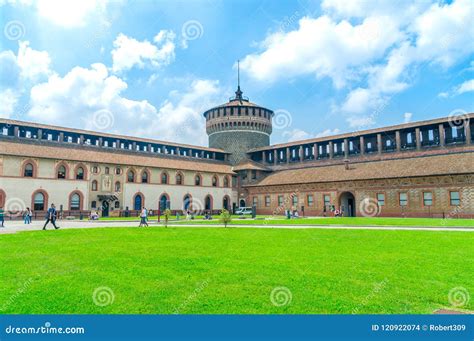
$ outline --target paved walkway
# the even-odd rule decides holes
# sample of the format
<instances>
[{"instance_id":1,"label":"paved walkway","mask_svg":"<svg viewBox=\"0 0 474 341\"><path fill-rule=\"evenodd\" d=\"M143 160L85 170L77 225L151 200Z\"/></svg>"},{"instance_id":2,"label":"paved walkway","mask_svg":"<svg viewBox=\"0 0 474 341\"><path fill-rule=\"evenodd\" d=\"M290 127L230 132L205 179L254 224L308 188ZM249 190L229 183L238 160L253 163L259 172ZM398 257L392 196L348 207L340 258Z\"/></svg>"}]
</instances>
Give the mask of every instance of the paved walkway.
<instances>
[{"instance_id":1,"label":"paved walkway","mask_svg":"<svg viewBox=\"0 0 474 341\"><path fill-rule=\"evenodd\" d=\"M474 232L474 228L452 227L417 227L395 226L352 226L330 225L272 225L268 224L256 225L243 225L229 225L233 228L280 228L284 229L288 228L293 229L342 229L365 230L419 230L435 232L438 231L448 231L452 232L457 231L470 232ZM57 223L63 229L86 228L121 227L138 227L139 221L78 221L68 221L64 220ZM0 234L14 233L24 231L41 231L44 223L43 221L34 221L30 224L26 225L21 221L5 221L5 228L0 228ZM183 227L206 228L220 228L224 227L223 225L209 224L190 224L182 223L176 224L170 223L169 227ZM164 227L160 224L156 222L149 222L150 227ZM54 229L50 223L46 229L50 230Z\"/></svg>"}]
</instances>

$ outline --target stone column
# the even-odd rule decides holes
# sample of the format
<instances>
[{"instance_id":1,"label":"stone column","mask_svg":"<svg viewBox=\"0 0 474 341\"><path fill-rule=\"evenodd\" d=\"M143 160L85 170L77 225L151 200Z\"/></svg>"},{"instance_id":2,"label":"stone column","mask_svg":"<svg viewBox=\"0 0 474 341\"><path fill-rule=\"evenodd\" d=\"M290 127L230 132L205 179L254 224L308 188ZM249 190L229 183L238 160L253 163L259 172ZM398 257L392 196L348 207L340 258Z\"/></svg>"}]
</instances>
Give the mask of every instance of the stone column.
<instances>
[{"instance_id":1,"label":"stone column","mask_svg":"<svg viewBox=\"0 0 474 341\"><path fill-rule=\"evenodd\" d=\"M313 153L315 161L318 157L319 153L318 144L316 143L314 143L314 153Z\"/></svg>"},{"instance_id":2,"label":"stone column","mask_svg":"<svg viewBox=\"0 0 474 341\"><path fill-rule=\"evenodd\" d=\"M415 130L416 149L419 150L421 149L420 131L420 129L418 126Z\"/></svg>"},{"instance_id":3,"label":"stone column","mask_svg":"<svg viewBox=\"0 0 474 341\"><path fill-rule=\"evenodd\" d=\"M204 158L204 151L202 150L200 154L200 157L203 158Z\"/></svg>"},{"instance_id":4,"label":"stone column","mask_svg":"<svg viewBox=\"0 0 474 341\"><path fill-rule=\"evenodd\" d=\"M382 137L381 133L378 133L377 136L377 144L378 154L381 154L382 152Z\"/></svg>"},{"instance_id":5,"label":"stone column","mask_svg":"<svg viewBox=\"0 0 474 341\"><path fill-rule=\"evenodd\" d=\"M42 129L38 129L37 134L37 139L41 140L42 139L42 135L43 135Z\"/></svg>"},{"instance_id":6,"label":"stone column","mask_svg":"<svg viewBox=\"0 0 474 341\"><path fill-rule=\"evenodd\" d=\"M193 156L192 149L189 149L188 152L188 157L192 157Z\"/></svg>"},{"instance_id":7,"label":"stone column","mask_svg":"<svg viewBox=\"0 0 474 341\"><path fill-rule=\"evenodd\" d=\"M64 133L62 132L60 132L59 137L59 141L57 142L64 142Z\"/></svg>"},{"instance_id":8,"label":"stone column","mask_svg":"<svg viewBox=\"0 0 474 341\"><path fill-rule=\"evenodd\" d=\"M466 124L465 125L466 144L470 144L471 142L471 132L470 121L468 117Z\"/></svg>"},{"instance_id":9,"label":"stone column","mask_svg":"<svg viewBox=\"0 0 474 341\"><path fill-rule=\"evenodd\" d=\"M290 148L288 146L286 149L286 162L289 163L290 161L291 156L290 152Z\"/></svg>"},{"instance_id":10,"label":"stone column","mask_svg":"<svg viewBox=\"0 0 474 341\"><path fill-rule=\"evenodd\" d=\"M360 136L360 155L364 155L365 153L365 141L364 136Z\"/></svg>"},{"instance_id":11,"label":"stone column","mask_svg":"<svg viewBox=\"0 0 474 341\"><path fill-rule=\"evenodd\" d=\"M148 143L147 146L147 152L151 152L151 147L152 147L150 143Z\"/></svg>"},{"instance_id":12,"label":"stone column","mask_svg":"<svg viewBox=\"0 0 474 341\"><path fill-rule=\"evenodd\" d=\"M120 141L118 138L116 141L116 148L120 149L121 148Z\"/></svg>"},{"instance_id":13,"label":"stone column","mask_svg":"<svg viewBox=\"0 0 474 341\"><path fill-rule=\"evenodd\" d=\"M277 156L277 151L278 150L274 149L273 154L274 155L273 158L274 165L278 164L277 163L278 155Z\"/></svg>"},{"instance_id":14,"label":"stone column","mask_svg":"<svg viewBox=\"0 0 474 341\"><path fill-rule=\"evenodd\" d=\"M13 130L14 132L14 136L17 137L19 136L19 127L17 126L15 126Z\"/></svg>"},{"instance_id":15,"label":"stone column","mask_svg":"<svg viewBox=\"0 0 474 341\"><path fill-rule=\"evenodd\" d=\"M137 143L136 142L132 142L132 150L135 151L136 151Z\"/></svg>"},{"instance_id":16,"label":"stone column","mask_svg":"<svg viewBox=\"0 0 474 341\"><path fill-rule=\"evenodd\" d=\"M349 154L349 142L347 138L345 138L343 144L344 142L344 157L347 158L348 158Z\"/></svg>"},{"instance_id":17,"label":"stone column","mask_svg":"<svg viewBox=\"0 0 474 341\"><path fill-rule=\"evenodd\" d=\"M299 149L299 158L302 163L304 159L304 151L303 146L300 146Z\"/></svg>"},{"instance_id":18,"label":"stone column","mask_svg":"<svg viewBox=\"0 0 474 341\"><path fill-rule=\"evenodd\" d=\"M97 146L102 147L103 145L103 138L101 137L99 137L98 142L99 140L99 145Z\"/></svg>"},{"instance_id":19,"label":"stone column","mask_svg":"<svg viewBox=\"0 0 474 341\"><path fill-rule=\"evenodd\" d=\"M266 152L264 151L262 151L262 159L263 163L266 163L267 162L266 157Z\"/></svg>"},{"instance_id":20,"label":"stone column","mask_svg":"<svg viewBox=\"0 0 474 341\"><path fill-rule=\"evenodd\" d=\"M333 146L333 142L331 141L329 141L329 158L332 159L333 157L333 151L334 153Z\"/></svg>"},{"instance_id":21,"label":"stone column","mask_svg":"<svg viewBox=\"0 0 474 341\"><path fill-rule=\"evenodd\" d=\"M216 157L216 152L213 152L212 155L212 159L214 159L215 161ZM179 155L179 148L177 148L178 153Z\"/></svg>"},{"instance_id":22,"label":"stone column","mask_svg":"<svg viewBox=\"0 0 474 341\"><path fill-rule=\"evenodd\" d=\"M398 129L395 133L396 147L396 151L399 152L401 151L401 141L400 132Z\"/></svg>"},{"instance_id":23,"label":"stone column","mask_svg":"<svg viewBox=\"0 0 474 341\"><path fill-rule=\"evenodd\" d=\"M445 145L445 133L444 124L440 123L438 127L439 136L440 146L444 147Z\"/></svg>"}]
</instances>

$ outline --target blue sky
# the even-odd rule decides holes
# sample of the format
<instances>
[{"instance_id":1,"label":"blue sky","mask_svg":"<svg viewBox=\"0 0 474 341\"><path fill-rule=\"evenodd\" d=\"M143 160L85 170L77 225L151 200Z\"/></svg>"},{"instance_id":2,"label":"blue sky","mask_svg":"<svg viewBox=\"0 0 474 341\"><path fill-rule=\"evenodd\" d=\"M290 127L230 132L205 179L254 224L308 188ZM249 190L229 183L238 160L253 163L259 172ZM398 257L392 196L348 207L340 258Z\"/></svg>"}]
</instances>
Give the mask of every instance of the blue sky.
<instances>
[{"instance_id":1,"label":"blue sky","mask_svg":"<svg viewBox=\"0 0 474 341\"><path fill-rule=\"evenodd\" d=\"M208 144L201 113L210 107L227 101L236 88L236 60L241 59L241 85L245 95L252 101L274 110L278 116L271 143L288 141L457 114L473 111L474 4L468 0L444 2L380 1L218 1L130 1L0 0L0 16L3 29L0 48L0 116L10 118L204 145Z\"/></svg>"}]
</instances>

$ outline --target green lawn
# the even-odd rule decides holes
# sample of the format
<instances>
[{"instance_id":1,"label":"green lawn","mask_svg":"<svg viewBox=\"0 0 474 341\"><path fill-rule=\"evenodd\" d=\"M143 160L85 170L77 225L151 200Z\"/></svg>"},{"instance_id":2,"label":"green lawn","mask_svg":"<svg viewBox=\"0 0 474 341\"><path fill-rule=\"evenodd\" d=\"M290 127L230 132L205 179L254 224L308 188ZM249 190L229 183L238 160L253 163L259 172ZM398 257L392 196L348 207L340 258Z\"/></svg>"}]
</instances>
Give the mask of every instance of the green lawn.
<instances>
[{"instance_id":1,"label":"green lawn","mask_svg":"<svg viewBox=\"0 0 474 341\"><path fill-rule=\"evenodd\" d=\"M0 265L0 313L68 314L103 313L146 313L167 314L174 313L269 313L273 314L338 313L432 313L436 308L449 307L448 294L452 288L461 287L474 297L474 234L469 232L449 232L365 230L275 229L242 229L156 228L107 228L25 232L0 235L0 248L3 256ZM93 303L93 291L100 287L108 287L114 294L113 304L99 306ZM274 295L276 303L288 303L281 306L272 304L270 297L273 289L286 286L282 293ZM98 302L107 302L107 291L98 296ZM473 299L462 308L474 310Z\"/></svg>"},{"instance_id":2,"label":"green lawn","mask_svg":"<svg viewBox=\"0 0 474 341\"><path fill-rule=\"evenodd\" d=\"M433 227L451 227L455 226L462 227L474 227L474 219L462 219L422 218L402 218L380 217L342 217L336 218L332 217L287 219L282 218L252 219L250 218L242 219L234 215L231 224L236 225L323 225L342 225L365 226L409 226L420 227L424 226ZM171 223L190 224L221 224L217 216L212 221L198 220L189 220L191 221L182 220L178 222L174 221Z\"/></svg>"}]
</instances>

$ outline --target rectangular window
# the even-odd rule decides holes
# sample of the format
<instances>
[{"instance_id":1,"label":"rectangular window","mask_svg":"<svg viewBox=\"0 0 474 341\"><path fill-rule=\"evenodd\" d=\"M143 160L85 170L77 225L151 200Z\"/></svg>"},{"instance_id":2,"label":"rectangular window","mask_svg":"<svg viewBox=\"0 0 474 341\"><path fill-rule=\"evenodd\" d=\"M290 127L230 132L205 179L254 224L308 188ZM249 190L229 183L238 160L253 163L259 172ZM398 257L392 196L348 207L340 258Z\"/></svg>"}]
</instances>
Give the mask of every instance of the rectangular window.
<instances>
[{"instance_id":1,"label":"rectangular window","mask_svg":"<svg viewBox=\"0 0 474 341\"><path fill-rule=\"evenodd\" d=\"M378 195L377 193L377 197L378 205L380 206L384 206L385 204L385 194L381 193L379 193Z\"/></svg>"},{"instance_id":2,"label":"rectangular window","mask_svg":"<svg viewBox=\"0 0 474 341\"><path fill-rule=\"evenodd\" d=\"M253 206L256 206L257 208L258 204L258 197L254 196L256 197L253 197Z\"/></svg>"},{"instance_id":3,"label":"rectangular window","mask_svg":"<svg viewBox=\"0 0 474 341\"><path fill-rule=\"evenodd\" d=\"M453 206L459 206L460 204L460 193L457 191L451 191L450 194L450 205Z\"/></svg>"},{"instance_id":4,"label":"rectangular window","mask_svg":"<svg viewBox=\"0 0 474 341\"><path fill-rule=\"evenodd\" d=\"M265 196L265 206L268 207L270 206L270 202L271 202L270 196Z\"/></svg>"},{"instance_id":5,"label":"rectangular window","mask_svg":"<svg viewBox=\"0 0 474 341\"><path fill-rule=\"evenodd\" d=\"M399 205L402 206L406 206L408 203L408 197L407 193L400 193L399 196Z\"/></svg>"},{"instance_id":6,"label":"rectangular window","mask_svg":"<svg viewBox=\"0 0 474 341\"><path fill-rule=\"evenodd\" d=\"M323 196L324 203L324 207L325 205L326 207L330 205L330 195L327 195L327 194Z\"/></svg>"},{"instance_id":7,"label":"rectangular window","mask_svg":"<svg viewBox=\"0 0 474 341\"><path fill-rule=\"evenodd\" d=\"M298 204L298 197L297 195L293 195L292 198L292 203L294 207L295 205L295 208Z\"/></svg>"},{"instance_id":8,"label":"rectangular window","mask_svg":"<svg viewBox=\"0 0 474 341\"><path fill-rule=\"evenodd\" d=\"M91 208L96 208L97 206L97 202L96 201L92 201L91 204Z\"/></svg>"},{"instance_id":9,"label":"rectangular window","mask_svg":"<svg viewBox=\"0 0 474 341\"><path fill-rule=\"evenodd\" d=\"M432 206L433 201L433 197L432 192L424 192L423 195L423 202L424 206Z\"/></svg>"},{"instance_id":10,"label":"rectangular window","mask_svg":"<svg viewBox=\"0 0 474 341\"><path fill-rule=\"evenodd\" d=\"M278 198L278 206L281 206L279 207L283 206L283 202L284 198L283 195L279 195Z\"/></svg>"},{"instance_id":11,"label":"rectangular window","mask_svg":"<svg viewBox=\"0 0 474 341\"><path fill-rule=\"evenodd\" d=\"M313 206L314 202L313 197L314 196L310 194L308 195L307 196L307 205L309 206Z\"/></svg>"}]
</instances>

